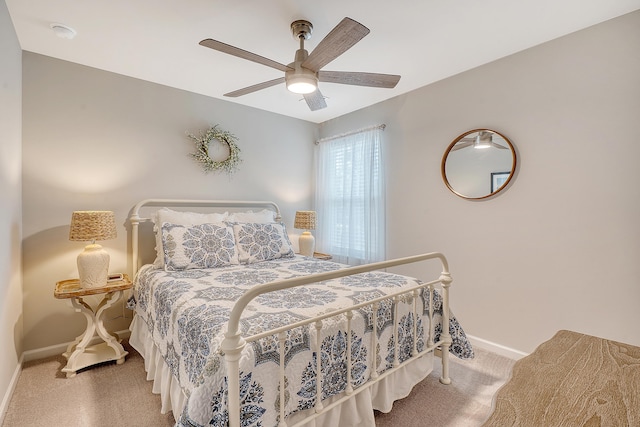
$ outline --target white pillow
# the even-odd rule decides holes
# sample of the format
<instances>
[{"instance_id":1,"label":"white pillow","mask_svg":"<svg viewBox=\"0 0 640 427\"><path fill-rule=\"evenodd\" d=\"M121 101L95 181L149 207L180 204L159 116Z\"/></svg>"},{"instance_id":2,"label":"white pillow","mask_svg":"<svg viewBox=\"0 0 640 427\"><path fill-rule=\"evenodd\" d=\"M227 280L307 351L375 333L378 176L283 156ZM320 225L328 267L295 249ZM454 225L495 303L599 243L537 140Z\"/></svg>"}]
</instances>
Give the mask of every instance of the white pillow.
<instances>
[{"instance_id":1,"label":"white pillow","mask_svg":"<svg viewBox=\"0 0 640 427\"><path fill-rule=\"evenodd\" d=\"M164 265L166 271L213 268L229 265L239 264L237 248L235 244L233 227L223 224L202 224L190 226L178 225L164 222L161 227L162 243L164 254Z\"/></svg>"},{"instance_id":2,"label":"white pillow","mask_svg":"<svg viewBox=\"0 0 640 427\"><path fill-rule=\"evenodd\" d=\"M151 218L154 223L154 230L156 238L156 259L154 262L154 268L164 268L164 254L162 242L162 234L160 229L164 223L188 226L211 223L215 223L221 225L228 217L228 213L209 213L185 212L177 211L166 208L162 208L152 214Z\"/></svg>"},{"instance_id":3,"label":"white pillow","mask_svg":"<svg viewBox=\"0 0 640 427\"><path fill-rule=\"evenodd\" d=\"M240 263L252 263L262 261L293 257L295 256L293 248L286 232L284 224L280 223L233 223L233 230Z\"/></svg>"},{"instance_id":4,"label":"white pillow","mask_svg":"<svg viewBox=\"0 0 640 427\"><path fill-rule=\"evenodd\" d=\"M166 223L164 222L180 225L195 225L211 223L220 223L226 220L229 216L228 212L220 213L208 213L186 212L176 211L166 208L162 208L155 212L155 219L153 218L156 225Z\"/></svg>"},{"instance_id":5,"label":"white pillow","mask_svg":"<svg viewBox=\"0 0 640 427\"><path fill-rule=\"evenodd\" d=\"M231 222L246 223L273 223L275 220L275 212L267 209L262 210L257 212L248 211L244 212L233 212L228 215L227 221Z\"/></svg>"}]
</instances>

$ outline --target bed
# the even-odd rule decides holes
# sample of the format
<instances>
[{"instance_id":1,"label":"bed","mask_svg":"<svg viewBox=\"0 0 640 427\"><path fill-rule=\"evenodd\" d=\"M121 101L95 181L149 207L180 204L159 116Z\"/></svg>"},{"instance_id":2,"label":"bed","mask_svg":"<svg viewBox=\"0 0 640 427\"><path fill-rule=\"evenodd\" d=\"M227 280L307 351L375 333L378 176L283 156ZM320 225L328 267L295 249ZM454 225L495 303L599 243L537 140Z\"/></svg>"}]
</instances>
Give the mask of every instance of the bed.
<instances>
[{"instance_id":1,"label":"bed","mask_svg":"<svg viewBox=\"0 0 640 427\"><path fill-rule=\"evenodd\" d=\"M461 358L473 358L473 351L456 319L449 313L449 287L452 283L446 259L441 253L431 253L354 267L294 254L277 205L271 202L146 199L131 209L132 267L135 277L130 306L134 311L129 343L144 357L148 380L153 380L153 392L161 394L163 412L173 411L177 426L375 426L374 410L389 412L395 400L408 396L413 386L432 372L436 352L442 361L442 384L449 384L448 359L450 353ZM427 282L386 271L390 268L413 263L440 263L441 272L436 279Z\"/></svg>"}]
</instances>

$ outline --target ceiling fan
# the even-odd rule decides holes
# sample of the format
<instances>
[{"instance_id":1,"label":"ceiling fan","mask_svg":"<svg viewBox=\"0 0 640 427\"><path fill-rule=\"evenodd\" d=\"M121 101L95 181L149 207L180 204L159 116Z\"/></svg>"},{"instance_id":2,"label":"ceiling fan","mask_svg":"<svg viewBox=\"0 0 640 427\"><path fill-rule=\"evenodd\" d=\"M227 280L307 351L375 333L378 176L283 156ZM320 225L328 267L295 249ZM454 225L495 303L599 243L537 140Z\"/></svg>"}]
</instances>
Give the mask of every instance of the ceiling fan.
<instances>
[{"instance_id":1,"label":"ceiling fan","mask_svg":"<svg viewBox=\"0 0 640 427\"><path fill-rule=\"evenodd\" d=\"M286 83L287 89L295 93L302 94L307 104L312 111L326 108L326 102L318 87L318 82L323 82L383 88L394 88L400 79L399 75L384 74L361 72L327 71L321 69L352 47L371 31L366 27L346 16L316 47L310 54L304 48L304 41L310 39L313 28L312 24L305 20L296 20L290 25L293 36L299 40L299 48L292 63L286 65L213 39L202 40L199 44L206 47L228 54L274 68L286 74L282 77L256 84L248 87L224 94L229 97L236 97L244 95L282 83Z\"/></svg>"},{"instance_id":2,"label":"ceiling fan","mask_svg":"<svg viewBox=\"0 0 640 427\"><path fill-rule=\"evenodd\" d=\"M488 131L479 131L475 137L466 137L459 140L451 150L454 151L462 149L471 146L478 149L489 148L507 149L508 148L493 141L493 133Z\"/></svg>"}]
</instances>

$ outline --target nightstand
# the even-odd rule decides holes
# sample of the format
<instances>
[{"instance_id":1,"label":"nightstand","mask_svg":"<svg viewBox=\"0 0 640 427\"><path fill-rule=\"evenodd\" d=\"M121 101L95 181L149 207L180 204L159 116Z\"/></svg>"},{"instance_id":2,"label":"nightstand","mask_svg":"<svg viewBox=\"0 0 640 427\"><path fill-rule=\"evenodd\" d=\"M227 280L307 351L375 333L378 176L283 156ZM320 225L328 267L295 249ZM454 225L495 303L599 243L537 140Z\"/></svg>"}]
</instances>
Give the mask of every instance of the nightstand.
<instances>
[{"instance_id":1,"label":"nightstand","mask_svg":"<svg viewBox=\"0 0 640 427\"><path fill-rule=\"evenodd\" d=\"M75 310L84 314L87 321L86 330L71 343L63 355L67 360L67 364L62 370L68 378L75 376L78 370L100 363L115 360L118 365L124 363L125 357L128 353L120 343L121 339L114 333L105 329L103 316L107 310L115 304L123 297L124 291L132 287L132 283L126 273L121 280L109 282L103 287L81 289L79 279L73 279L57 282L54 291L54 297L58 299L68 299ZM105 294L95 309L84 301L83 296ZM94 335L96 331L103 342L92 346L88 346Z\"/></svg>"}]
</instances>

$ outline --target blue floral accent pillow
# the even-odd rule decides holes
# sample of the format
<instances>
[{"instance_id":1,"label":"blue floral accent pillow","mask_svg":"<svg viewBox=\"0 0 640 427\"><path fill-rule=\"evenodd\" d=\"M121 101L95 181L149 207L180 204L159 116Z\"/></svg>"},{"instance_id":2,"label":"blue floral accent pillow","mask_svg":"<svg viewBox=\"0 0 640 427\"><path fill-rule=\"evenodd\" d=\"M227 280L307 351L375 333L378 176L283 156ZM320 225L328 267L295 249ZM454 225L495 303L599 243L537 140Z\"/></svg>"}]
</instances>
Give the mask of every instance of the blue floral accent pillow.
<instances>
[{"instance_id":1,"label":"blue floral accent pillow","mask_svg":"<svg viewBox=\"0 0 640 427\"><path fill-rule=\"evenodd\" d=\"M225 224L204 224L189 226L179 225L168 223L163 223L161 228L162 234L162 243L164 255L165 270L170 271L193 269L202 269L219 267L234 264L239 264L238 256L232 227Z\"/></svg>"},{"instance_id":2,"label":"blue floral accent pillow","mask_svg":"<svg viewBox=\"0 0 640 427\"><path fill-rule=\"evenodd\" d=\"M283 258L289 258L295 255L293 248L286 232L285 226L281 223L233 223L233 229L237 246L239 259L240 263L252 263Z\"/></svg>"}]
</instances>

